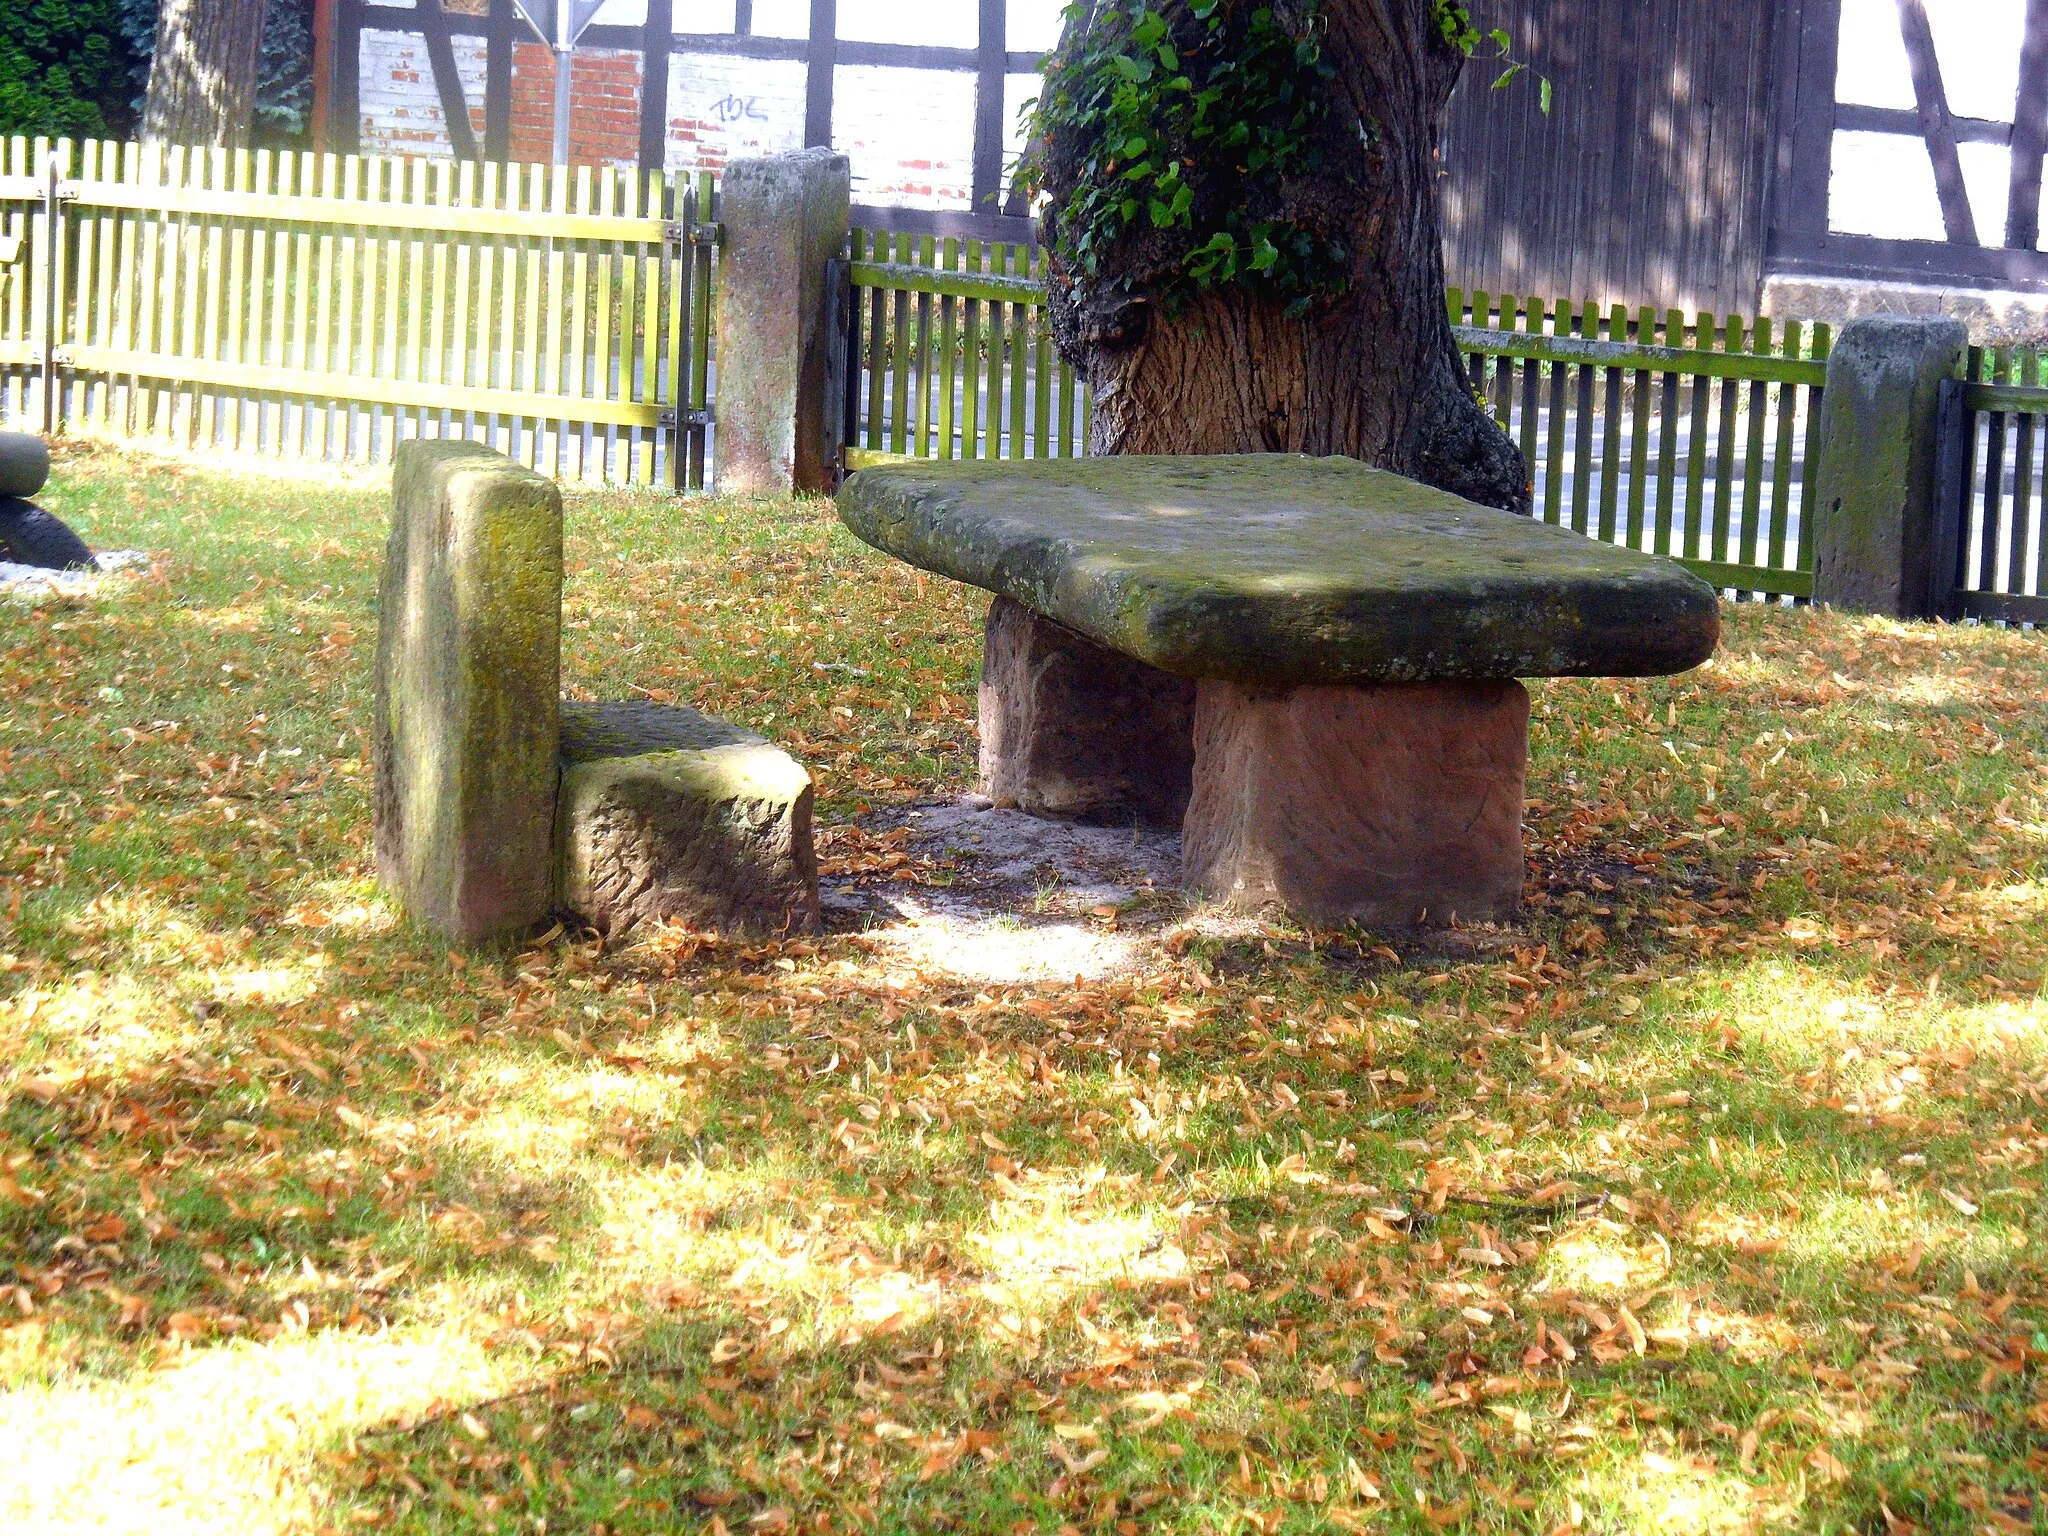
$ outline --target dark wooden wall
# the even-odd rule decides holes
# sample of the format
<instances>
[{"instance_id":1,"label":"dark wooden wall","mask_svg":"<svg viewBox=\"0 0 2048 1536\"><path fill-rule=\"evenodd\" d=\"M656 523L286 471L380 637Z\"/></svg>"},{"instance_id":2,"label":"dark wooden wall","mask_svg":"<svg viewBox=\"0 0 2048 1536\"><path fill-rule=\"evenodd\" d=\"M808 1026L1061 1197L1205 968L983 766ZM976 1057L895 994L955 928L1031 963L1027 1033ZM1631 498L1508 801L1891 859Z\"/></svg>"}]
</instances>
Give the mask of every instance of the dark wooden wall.
<instances>
[{"instance_id":1,"label":"dark wooden wall","mask_svg":"<svg viewBox=\"0 0 2048 1536\"><path fill-rule=\"evenodd\" d=\"M1529 71L1503 91L1490 88L1500 68L1475 57L1453 98L1443 151L1446 248L1450 281L1469 290L1755 314L1760 294L1776 138L1778 0L1476 0L1472 12L1483 27L1507 26ZM1553 110L1542 115L1534 73L1554 83Z\"/></svg>"}]
</instances>

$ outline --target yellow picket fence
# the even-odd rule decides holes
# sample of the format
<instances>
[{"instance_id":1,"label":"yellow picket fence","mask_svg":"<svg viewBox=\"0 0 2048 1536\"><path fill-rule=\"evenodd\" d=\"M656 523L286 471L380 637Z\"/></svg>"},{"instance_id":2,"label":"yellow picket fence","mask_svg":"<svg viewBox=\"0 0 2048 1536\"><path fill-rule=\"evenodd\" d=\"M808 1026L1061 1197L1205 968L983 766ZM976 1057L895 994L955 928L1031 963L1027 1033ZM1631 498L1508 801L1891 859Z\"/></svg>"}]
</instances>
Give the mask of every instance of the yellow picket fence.
<instances>
[{"instance_id":1,"label":"yellow picket fence","mask_svg":"<svg viewBox=\"0 0 2048 1536\"><path fill-rule=\"evenodd\" d=\"M281 456L382 461L408 436L473 437L557 477L693 486L703 482L710 379L709 324L715 230L711 178L624 170L17 140L0 145L0 422Z\"/></svg>"}]
</instances>

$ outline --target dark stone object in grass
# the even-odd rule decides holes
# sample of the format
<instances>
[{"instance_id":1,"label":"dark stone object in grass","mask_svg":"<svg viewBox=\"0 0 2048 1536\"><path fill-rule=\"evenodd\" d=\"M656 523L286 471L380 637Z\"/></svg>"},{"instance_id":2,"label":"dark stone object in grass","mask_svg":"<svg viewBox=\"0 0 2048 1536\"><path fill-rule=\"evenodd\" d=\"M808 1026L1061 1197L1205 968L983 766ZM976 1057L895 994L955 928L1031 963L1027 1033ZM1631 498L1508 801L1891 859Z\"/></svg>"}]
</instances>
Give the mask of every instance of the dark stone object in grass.
<instances>
[{"instance_id":1,"label":"dark stone object in grass","mask_svg":"<svg viewBox=\"0 0 2048 1536\"><path fill-rule=\"evenodd\" d=\"M30 434L0 432L0 497L23 498L34 496L47 482L50 465L48 448L41 438Z\"/></svg>"},{"instance_id":2,"label":"dark stone object in grass","mask_svg":"<svg viewBox=\"0 0 2048 1536\"><path fill-rule=\"evenodd\" d=\"M730 930L813 931L820 925L820 901L812 829L813 786L802 765L761 737L696 710L637 702L600 704L564 703L561 707L561 774L556 833L559 902L611 938L644 924L669 920Z\"/></svg>"},{"instance_id":3,"label":"dark stone object in grass","mask_svg":"<svg viewBox=\"0 0 2048 1536\"><path fill-rule=\"evenodd\" d=\"M889 464L854 474L836 500L840 518L863 540L912 564L1002 594L1112 650L1175 675L1256 685L1349 684L1554 676L1652 676L1684 671L1711 657L1720 634L1716 592L1676 563L1481 505L1349 459L1275 454Z\"/></svg>"},{"instance_id":4,"label":"dark stone object in grass","mask_svg":"<svg viewBox=\"0 0 2048 1536\"><path fill-rule=\"evenodd\" d=\"M0 496L0 555L11 563L52 570L95 569L92 551L65 523L33 503L11 496Z\"/></svg>"}]
</instances>

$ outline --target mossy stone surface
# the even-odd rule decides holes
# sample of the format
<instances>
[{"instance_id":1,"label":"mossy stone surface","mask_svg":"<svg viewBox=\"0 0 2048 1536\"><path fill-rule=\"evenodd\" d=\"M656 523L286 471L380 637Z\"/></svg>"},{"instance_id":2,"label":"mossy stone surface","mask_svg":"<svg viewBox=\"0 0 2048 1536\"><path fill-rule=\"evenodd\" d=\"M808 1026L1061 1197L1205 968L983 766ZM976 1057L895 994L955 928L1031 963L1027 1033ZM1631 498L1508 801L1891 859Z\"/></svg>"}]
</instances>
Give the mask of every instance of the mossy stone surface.
<instances>
[{"instance_id":1,"label":"mossy stone surface","mask_svg":"<svg viewBox=\"0 0 2048 1536\"><path fill-rule=\"evenodd\" d=\"M1828 357L1826 389L1808 452L1814 465L1815 601L1833 607L1903 619L1929 618L1943 610L1951 583L1935 570L1938 535L1936 452L1941 384L1964 373L1969 337L1961 321L1935 316L1873 315L1845 326Z\"/></svg>"},{"instance_id":2,"label":"mossy stone surface","mask_svg":"<svg viewBox=\"0 0 2048 1536\"><path fill-rule=\"evenodd\" d=\"M376 850L380 873L414 921L459 943L482 944L519 937L545 917L552 902L552 835L559 741L560 611L563 577L561 496L555 483L480 445L456 441L415 441L400 445L394 466L392 522L380 595L374 736Z\"/></svg>"},{"instance_id":3,"label":"mossy stone surface","mask_svg":"<svg viewBox=\"0 0 2048 1536\"><path fill-rule=\"evenodd\" d=\"M646 700L602 703L564 702L561 708L561 754L565 765L678 751L699 751L720 747L768 745L765 738L727 721L685 706L666 706Z\"/></svg>"},{"instance_id":4,"label":"mossy stone surface","mask_svg":"<svg viewBox=\"0 0 2048 1536\"><path fill-rule=\"evenodd\" d=\"M1347 459L1245 455L886 465L856 473L839 492L838 515L864 541L913 565L999 593L1124 654L1183 676L1275 685L1366 683L1547 676L1658 675L1684 671L1711 657L1720 635L1717 594L1678 564L1490 508Z\"/></svg>"}]
</instances>

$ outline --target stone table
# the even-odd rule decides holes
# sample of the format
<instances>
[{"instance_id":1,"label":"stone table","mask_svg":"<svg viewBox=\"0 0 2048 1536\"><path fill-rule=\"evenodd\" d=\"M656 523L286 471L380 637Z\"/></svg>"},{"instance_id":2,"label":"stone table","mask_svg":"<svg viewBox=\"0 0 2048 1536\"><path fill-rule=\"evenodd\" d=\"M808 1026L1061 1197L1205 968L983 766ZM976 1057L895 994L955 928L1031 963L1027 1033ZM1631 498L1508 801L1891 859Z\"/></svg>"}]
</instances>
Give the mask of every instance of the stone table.
<instances>
[{"instance_id":1,"label":"stone table","mask_svg":"<svg viewBox=\"0 0 2048 1536\"><path fill-rule=\"evenodd\" d=\"M1102 821L1182 819L1187 884L1239 907L1281 904L1308 922L1386 925L1505 919L1520 905L1528 704L1522 677L1675 674L1707 660L1719 641L1716 593L1677 564L1492 509L1349 460L1257 455L888 465L859 472L840 491L839 516L863 540L914 565L992 591L981 686L982 778L990 795L1034 813Z\"/></svg>"}]
</instances>

